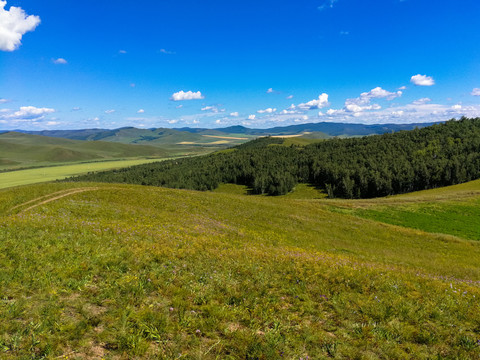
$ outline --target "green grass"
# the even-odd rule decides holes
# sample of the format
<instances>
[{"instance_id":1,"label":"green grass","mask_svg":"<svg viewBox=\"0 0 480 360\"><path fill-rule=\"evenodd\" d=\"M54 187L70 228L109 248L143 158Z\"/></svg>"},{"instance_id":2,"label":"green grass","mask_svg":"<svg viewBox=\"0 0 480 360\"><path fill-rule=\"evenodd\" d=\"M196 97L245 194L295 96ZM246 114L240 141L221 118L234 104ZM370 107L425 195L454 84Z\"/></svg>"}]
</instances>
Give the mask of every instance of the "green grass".
<instances>
[{"instance_id":1,"label":"green grass","mask_svg":"<svg viewBox=\"0 0 480 360\"><path fill-rule=\"evenodd\" d=\"M0 191L0 355L2 359L62 358L77 359L101 358L110 359L144 358L157 359L317 359L473 359L479 357L480 309L480 242L391 225L338 211L367 205L363 202L346 202L243 195L235 189L214 193L111 184L81 183L59 183L24 186ZM475 199L477 191L454 188L439 194L415 194L402 200L421 202L432 197ZM382 206L392 198L367 201ZM300 188L297 193L304 194L312 189Z\"/></svg>"},{"instance_id":2,"label":"green grass","mask_svg":"<svg viewBox=\"0 0 480 360\"><path fill-rule=\"evenodd\" d=\"M480 240L480 180L454 186L395 196L383 199L352 201L341 201L329 203L339 205L333 209L341 212L390 224L417 229L432 233L447 234L470 240Z\"/></svg>"},{"instance_id":3,"label":"green grass","mask_svg":"<svg viewBox=\"0 0 480 360\"><path fill-rule=\"evenodd\" d=\"M68 177L95 171L109 170L119 168L143 164L158 161L162 159L141 158L140 159L118 160L82 163L67 165L52 166L39 168L12 171L0 173L0 189L23 185L33 184L38 183L64 179Z\"/></svg>"}]
</instances>

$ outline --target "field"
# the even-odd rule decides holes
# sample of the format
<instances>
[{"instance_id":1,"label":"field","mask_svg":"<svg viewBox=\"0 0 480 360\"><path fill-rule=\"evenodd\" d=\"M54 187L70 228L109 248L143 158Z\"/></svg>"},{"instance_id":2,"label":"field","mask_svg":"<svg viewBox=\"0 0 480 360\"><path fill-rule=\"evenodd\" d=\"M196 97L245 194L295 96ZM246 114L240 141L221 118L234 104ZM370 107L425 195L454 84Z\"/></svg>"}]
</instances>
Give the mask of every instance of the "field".
<instances>
[{"instance_id":1,"label":"field","mask_svg":"<svg viewBox=\"0 0 480 360\"><path fill-rule=\"evenodd\" d=\"M161 159L141 158L139 159L120 160L79 163L68 165L62 165L37 168L4 172L0 172L0 189L23 185L59 180L69 177L90 172L97 171L108 170L143 164L157 161L161 161Z\"/></svg>"},{"instance_id":2,"label":"field","mask_svg":"<svg viewBox=\"0 0 480 360\"><path fill-rule=\"evenodd\" d=\"M480 243L470 239L478 239L480 228L464 227L462 217L455 214L455 205L459 204L462 213L473 218L480 195L480 185L479 181L459 186L382 199L348 201L324 199L318 190L302 185L285 197L245 196L243 188L230 185L219 188L217 192L200 192L115 184L81 183L58 183L30 185L0 191L0 357L7 359L88 359L118 359L137 358L166 359L472 359L480 357L480 288ZM451 213L450 226L429 230L409 216L400 225L393 220L404 205L412 212L427 206L426 218L442 212Z\"/></svg>"}]
</instances>

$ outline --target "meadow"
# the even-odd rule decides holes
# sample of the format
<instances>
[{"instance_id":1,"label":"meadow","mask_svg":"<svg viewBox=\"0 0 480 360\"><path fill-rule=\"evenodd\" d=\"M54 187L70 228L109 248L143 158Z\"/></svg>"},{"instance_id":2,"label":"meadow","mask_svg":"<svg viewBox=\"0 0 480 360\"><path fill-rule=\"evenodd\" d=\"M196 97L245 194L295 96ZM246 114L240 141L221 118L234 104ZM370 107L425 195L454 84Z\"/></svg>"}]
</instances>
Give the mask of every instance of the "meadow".
<instances>
[{"instance_id":1,"label":"meadow","mask_svg":"<svg viewBox=\"0 0 480 360\"><path fill-rule=\"evenodd\" d=\"M300 184L290 195L278 197L244 195L245 188L234 185L221 186L216 192L200 192L131 185L88 183L47 183L0 190L0 357L7 359L134 359L433 359L474 359L480 357L480 282L480 244L473 227L463 228L461 217L455 215L455 205L460 203L462 214L475 216L475 206L480 198L480 181L466 184L381 199L359 200L324 199L317 189ZM430 208L426 215L445 212L452 212L450 228L426 229L407 219L401 225L388 220L405 205Z\"/></svg>"},{"instance_id":2,"label":"meadow","mask_svg":"<svg viewBox=\"0 0 480 360\"><path fill-rule=\"evenodd\" d=\"M0 189L23 185L59 180L69 177L96 171L109 170L159 161L163 160L159 158L136 158L138 159L118 160L104 161L77 163L65 165L50 166L28 169L4 172L0 172Z\"/></svg>"}]
</instances>

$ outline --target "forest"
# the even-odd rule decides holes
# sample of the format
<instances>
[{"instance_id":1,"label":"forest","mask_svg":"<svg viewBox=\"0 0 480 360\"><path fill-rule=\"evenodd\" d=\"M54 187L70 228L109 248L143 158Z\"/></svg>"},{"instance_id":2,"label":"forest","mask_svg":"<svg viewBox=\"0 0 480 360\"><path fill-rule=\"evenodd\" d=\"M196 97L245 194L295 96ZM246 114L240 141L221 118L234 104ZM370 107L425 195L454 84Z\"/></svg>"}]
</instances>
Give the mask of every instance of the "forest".
<instances>
[{"instance_id":1,"label":"forest","mask_svg":"<svg viewBox=\"0 0 480 360\"><path fill-rule=\"evenodd\" d=\"M285 146L281 138L263 137L235 147L204 156L165 161L116 170L88 174L66 180L138 184L197 190L212 190L222 183L231 183L249 186L251 194L281 195L288 193L299 183L308 183L325 190L329 197L352 198L372 198L457 184L480 178L480 118L461 118L419 129L358 138L332 139L304 146Z\"/></svg>"}]
</instances>

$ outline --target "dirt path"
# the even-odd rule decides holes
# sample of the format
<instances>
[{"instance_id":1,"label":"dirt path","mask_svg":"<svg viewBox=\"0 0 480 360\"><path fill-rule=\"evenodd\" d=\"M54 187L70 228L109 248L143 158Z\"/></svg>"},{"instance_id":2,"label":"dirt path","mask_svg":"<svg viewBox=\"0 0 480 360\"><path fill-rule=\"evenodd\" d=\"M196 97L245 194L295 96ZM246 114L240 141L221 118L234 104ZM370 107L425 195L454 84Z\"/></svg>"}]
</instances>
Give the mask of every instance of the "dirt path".
<instances>
[{"instance_id":1,"label":"dirt path","mask_svg":"<svg viewBox=\"0 0 480 360\"><path fill-rule=\"evenodd\" d=\"M22 213L33 209L37 207L62 198L72 195L84 192L91 191L95 191L101 188L95 187L86 187L84 188L78 188L60 191L31 200L26 202L22 204L17 205L10 210L10 212L21 207L35 203L34 204L18 212Z\"/></svg>"}]
</instances>

